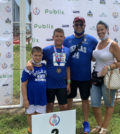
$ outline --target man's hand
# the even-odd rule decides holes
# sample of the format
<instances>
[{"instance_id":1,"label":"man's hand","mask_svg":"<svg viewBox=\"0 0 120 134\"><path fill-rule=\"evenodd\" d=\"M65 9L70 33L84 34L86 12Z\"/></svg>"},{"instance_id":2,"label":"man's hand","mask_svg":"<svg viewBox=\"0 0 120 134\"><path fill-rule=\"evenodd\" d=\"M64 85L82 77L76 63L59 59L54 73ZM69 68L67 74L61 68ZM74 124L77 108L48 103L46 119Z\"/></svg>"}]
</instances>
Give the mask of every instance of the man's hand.
<instances>
[{"instance_id":1,"label":"man's hand","mask_svg":"<svg viewBox=\"0 0 120 134\"><path fill-rule=\"evenodd\" d=\"M67 94L69 95L71 91L70 83L68 83L67 86Z\"/></svg>"},{"instance_id":2,"label":"man's hand","mask_svg":"<svg viewBox=\"0 0 120 134\"><path fill-rule=\"evenodd\" d=\"M30 59L27 63L26 68L31 71L32 69L33 71L33 65Z\"/></svg>"}]
</instances>

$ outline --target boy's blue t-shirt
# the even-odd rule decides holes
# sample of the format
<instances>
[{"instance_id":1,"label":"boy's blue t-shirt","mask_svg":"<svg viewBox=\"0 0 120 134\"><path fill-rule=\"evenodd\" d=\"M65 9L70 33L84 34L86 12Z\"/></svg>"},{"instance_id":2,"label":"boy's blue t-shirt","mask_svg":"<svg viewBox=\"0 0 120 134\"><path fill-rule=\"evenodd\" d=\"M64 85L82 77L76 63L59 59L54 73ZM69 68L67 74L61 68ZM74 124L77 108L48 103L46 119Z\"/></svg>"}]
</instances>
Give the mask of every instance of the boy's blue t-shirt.
<instances>
[{"instance_id":1,"label":"boy's blue t-shirt","mask_svg":"<svg viewBox=\"0 0 120 134\"><path fill-rule=\"evenodd\" d=\"M50 89L66 88L66 76L67 78L66 69L68 65L69 67L69 49L65 47L64 46L62 50L62 48L57 48L56 50L58 54L58 57L61 56L61 62L58 64L56 61L56 57L54 47L54 45L50 45L52 46L45 47L43 50L43 60L46 60L47 64L46 63L47 75L47 88ZM58 74L57 70L59 67L61 71Z\"/></svg>"},{"instance_id":2,"label":"boy's blue t-shirt","mask_svg":"<svg viewBox=\"0 0 120 134\"><path fill-rule=\"evenodd\" d=\"M81 81L86 81L91 79L91 63L92 53L96 46L98 42L93 36L86 34L85 36L81 38L77 38L73 35L69 36L64 40L63 45L69 48L70 48L70 53L74 51L75 49L77 44L81 42L83 39L84 37L84 40L82 44L76 53L73 53L75 54L71 56L70 61L71 77L72 80Z\"/></svg>"},{"instance_id":3,"label":"boy's blue t-shirt","mask_svg":"<svg viewBox=\"0 0 120 134\"><path fill-rule=\"evenodd\" d=\"M33 71L29 71L25 68L23 71L21 79L22 82L26 82L24 81L28 80L27 89L27 95L29 102L30 105L40 105L42 106L47 104L46 91L46 68L44 64L43 63L41 67L34 67L34 70Z\"/></svg>"}]
</instances>

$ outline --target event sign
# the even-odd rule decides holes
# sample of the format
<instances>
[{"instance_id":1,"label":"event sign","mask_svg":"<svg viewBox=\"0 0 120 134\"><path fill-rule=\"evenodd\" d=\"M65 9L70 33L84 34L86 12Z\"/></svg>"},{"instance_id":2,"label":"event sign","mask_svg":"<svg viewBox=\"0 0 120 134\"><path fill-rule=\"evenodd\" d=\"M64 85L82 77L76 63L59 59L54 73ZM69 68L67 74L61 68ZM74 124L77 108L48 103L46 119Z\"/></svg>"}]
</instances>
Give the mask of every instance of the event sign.
<instances>
[{"instance_id":1,"label":"event sign","mask_svg":"<svg viewBox=\"0 0 120 134\"><path fill-rule=\"evenodd\" d=\"M13 30L12 13L12 0L0 0L0 105L7 105L12 103L13 89L13 57Z\"/></svg>"},{"instance_id":2,"label":"event sign","mask_svg":"<svg viewBox=\"0 0 120 134\"><path fill-rule=\"evenodd\" d=\"M32 38L33 47L35 45L40 45L38 46L44 47L53 43L52 37L54 29L59 27L64 29L65 33L65 37L74 33L73 26L73 21L74 17L79 16L81 16L85 18L86 22L86 27L85 32L90 34L94 36L98 39L97 33L96 30L96 25L99 20L102 20L106 22L109 26L110 32L109 30L110 36L111 38L120 44L120 0L109 0L111 1L105 0L44 0L46 1L40 0L32 0Z\"/></svg>"},{"instance_id":3,"label":"event sign","mask_svg":"<svg viewBox=\"0 0 120 134\"><path fill-rule=\"evenodd\" d=\"M32 134L76 134L76 110L69 110L67 111L63 111L50 113L35 115L32 116Z\"/></svg>"}]
</instances>

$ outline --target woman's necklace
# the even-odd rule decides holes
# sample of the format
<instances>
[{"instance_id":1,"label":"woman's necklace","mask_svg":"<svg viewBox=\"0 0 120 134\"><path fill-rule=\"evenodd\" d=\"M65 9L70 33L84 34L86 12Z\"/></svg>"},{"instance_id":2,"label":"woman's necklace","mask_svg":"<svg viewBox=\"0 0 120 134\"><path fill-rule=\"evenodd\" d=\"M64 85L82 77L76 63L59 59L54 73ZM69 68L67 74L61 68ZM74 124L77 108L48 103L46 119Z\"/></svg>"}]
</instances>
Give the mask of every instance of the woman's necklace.
<instances>
[{"instance_id":1,"label":"woman's necklace","mask_svg":"<svg viewBox=\"0 0 120 134\"><path fill-rule=\"evenodd\" d=\"M100 49L104 49L108 44L109 43L108 38L107 40L101 41L98 48Z\"/></svg>"}]
</instances>

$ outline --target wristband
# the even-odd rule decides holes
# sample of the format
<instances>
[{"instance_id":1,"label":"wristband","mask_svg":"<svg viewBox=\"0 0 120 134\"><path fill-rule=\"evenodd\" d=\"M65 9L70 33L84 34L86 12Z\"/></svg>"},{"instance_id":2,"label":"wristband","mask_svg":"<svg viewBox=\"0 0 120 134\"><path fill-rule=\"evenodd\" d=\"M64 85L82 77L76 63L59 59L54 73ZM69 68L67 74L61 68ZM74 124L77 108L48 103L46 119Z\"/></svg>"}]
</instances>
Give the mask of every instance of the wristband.
<instances>
[{"instance_id":1,"label":"wristband","mask_svg":"<svg viewBox=\"0 0 120 134\"><path fill-rule=\"evenodd\" d=\"M108 71L112 70L111 69L111 67L110 66L106 66L108 67Z\"/></svg>"},{"instance_id":2,"label":"wristband","mask_svg":"<svg viewBox=\"0 0 120 134\"><path fill-rule=\"evenodd\" d=\"M67 83L70 84L71 82L71 80L67 80Z\"/></svg>"}]
</instances>

